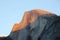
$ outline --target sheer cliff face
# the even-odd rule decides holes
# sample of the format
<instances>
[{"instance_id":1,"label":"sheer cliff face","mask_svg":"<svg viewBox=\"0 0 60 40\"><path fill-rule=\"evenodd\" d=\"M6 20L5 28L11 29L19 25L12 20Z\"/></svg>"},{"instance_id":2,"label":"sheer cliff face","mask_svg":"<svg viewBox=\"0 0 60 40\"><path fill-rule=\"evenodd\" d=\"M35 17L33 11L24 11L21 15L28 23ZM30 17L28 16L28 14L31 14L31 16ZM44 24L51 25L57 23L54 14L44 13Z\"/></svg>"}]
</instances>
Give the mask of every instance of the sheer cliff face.
<instances>
[{"instance_id":1,"label":"sheer cliff face","mask_svg":"<svg viewBox=\"0 0 60 40\"><path fill-rule=\"evenodd\" d=\"M51 24L52 23L52 21L54 21L55 19L58 19L59 17L57 17L58 16L52 13L43 10L36 9L36 10L31 10L31 11L28 11L24 13L24 15L22 21L20 23L18 23L13 26L13 28L9 36L6 37L0 37L0 40L40 40L41 39L41 40L51 40L51 36L52 38L56 38L54 36L52 36L53 33L52 33L53 32L53 29L55 27L55 24L53 28L52 27L50 28L50 25L49 24ZM48 28L50 28L50 30L45 33L46 29L48 30ZM56 16L57 18L55 18ZM43 29L45 29L45 31ZM41 30L43 30L43 32ZM54 31L56 31L55 29ZM50 34L48 35L48 33ZM51 20L53 20L51 21ZM51 22L51 23L50 22ZM47 25L47 26L46 26ZM49 26L48 25L49 25ZM60 27L60 26L59 27ZM52 30L51 29L52 29ZM44 34L43 33L44 33ZM47 35L48 35L48 36ZM41 37L42 36L42 37ZM50 36L50 37L49 37Z\"/></svg>"},{"instance_id":2,"label":"sheer cliff face","mask_svg":"<svg viewBox=\"0 0 60 40\"><path fill-rule=\"evenodd\" d=\"M23 18L21 22L14 25L12 31L12 32L20 30L26 27L26 25L28 25L30 23L34 22L36 18L40 15L51 14L52 14L52 13L45 11L41 10L37 9L39 10L33 10L25 12Z\"/></svg>"}]
</instances>

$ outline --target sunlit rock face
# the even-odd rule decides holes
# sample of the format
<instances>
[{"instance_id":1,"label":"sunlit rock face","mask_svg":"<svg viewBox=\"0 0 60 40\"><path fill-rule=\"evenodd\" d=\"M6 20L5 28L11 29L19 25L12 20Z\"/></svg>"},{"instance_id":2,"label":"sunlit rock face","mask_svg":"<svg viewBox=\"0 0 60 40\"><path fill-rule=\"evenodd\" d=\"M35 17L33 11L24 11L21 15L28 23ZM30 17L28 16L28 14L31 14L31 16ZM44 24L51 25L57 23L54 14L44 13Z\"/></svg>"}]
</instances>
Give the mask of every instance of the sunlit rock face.
<instances>
[{"instance_id":1,"label":"sunlit rock face","mask_svg":"<svg viewBox=\"0 0 60 40\"><path fill-rule=\"evenodd\" d=\"M12 32L15 31L20 30L24 28L30 23L34 22L39 15L44 15L49 14L53 14L53 13L42 10L38 9L34 10L33 10L25 12L23 18L21 22L14 25L12 31Z\"/></svg>"},{"instance_id":2,"label":"sunlit rock face","mask_svg":"<svg viewBox=\"0 0 60 40\"><path fill-rule=\"evenodd\" d=\"M2 37L2 38L0 38L0 40L56 40L54 38L56 38L53 36L51 37L52 34L51 33L53 33L53 31L50 31L50 28L49 31L45 33L45 31L44 30L47 30L50 27L48 26L52 21L56 19L59 19L60 17L57 16L56 14L49 12L48 11L40 10L40 9L35 9L35 10L26 11L24 14L22 21L18 23L14 24L13 28L12 28L12 30L9 36L5 37L4 38ZM53 30L54 27L52 26L53 28L51 28L51 30ZM43 30L43 32L41 30ZM43 29L45 29L43 30ZM46 26L47 25L47 26ZM60 31L59 31L60 32ZM50 33L50 34L49 34ZM47 36L48 35L48 36Z\"/></svg>"},{"instance_id":3,"label":"sunlit rock face","mask_svg":"<svg viewBox=\"0 0 60 40\"><path fill-rule=\"evenodd\" d=\"M42 27L44 27L47 23L45 19L42 18L44 16L45 17L47 16L47 17L50 17L50 16L57 16L54 14L50 12L48 12L43 10L36 9L36 10L27 11L24 14L22 21L21 22L14 25L11 34L9 36L11 37L11 39L13 39L13 40L38 40L38 38L40 34L40 31ZM42 27L40 28L40 25L42 25ZM40 21L41 20L41 22ZM37 30L37 29L39 29ZM42 22L43 22L43 23ZM42 24L41 23L42 23ZM35 33L36 33L36 34Z\"/></svg>"}]
</instances>

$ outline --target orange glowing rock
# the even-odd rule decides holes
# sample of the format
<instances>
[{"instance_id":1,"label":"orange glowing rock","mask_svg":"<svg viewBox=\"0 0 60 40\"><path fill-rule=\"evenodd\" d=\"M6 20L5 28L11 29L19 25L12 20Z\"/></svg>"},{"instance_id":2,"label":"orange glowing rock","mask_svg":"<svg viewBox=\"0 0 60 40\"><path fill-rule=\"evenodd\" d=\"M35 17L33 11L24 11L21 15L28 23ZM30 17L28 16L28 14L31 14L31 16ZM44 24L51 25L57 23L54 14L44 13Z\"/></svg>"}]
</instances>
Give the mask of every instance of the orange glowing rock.
<instances>
[{"instance_id":1,"label":"orange glowing rock","mask_svg":"<svg viewBox=\"0 0 60 40\"><path fill-rule=\"evenodd\" d=\"M34 10L28 11L24 13L24 16L21 22L22 23L15 24L13 27L12 31L15 31L20 30L26 27L27 24L28 26L28 23L31 23L35 21L36 17L38 17L38 15L50 14L54 14L53 13L46 11L38 9Z\"/></svg>"}]
</instances>

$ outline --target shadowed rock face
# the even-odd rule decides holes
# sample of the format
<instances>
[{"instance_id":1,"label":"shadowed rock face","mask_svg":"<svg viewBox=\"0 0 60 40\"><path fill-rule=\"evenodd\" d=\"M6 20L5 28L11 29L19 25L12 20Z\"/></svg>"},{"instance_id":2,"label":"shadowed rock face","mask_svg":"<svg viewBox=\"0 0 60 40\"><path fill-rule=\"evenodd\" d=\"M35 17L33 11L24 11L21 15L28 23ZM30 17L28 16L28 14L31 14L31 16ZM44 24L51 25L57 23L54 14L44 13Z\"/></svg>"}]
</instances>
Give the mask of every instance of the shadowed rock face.
<instances>
[{"instance_id":1,"label":"shadowed rock face","mask_svg":"<svg viewBox=\"0 0 60 40\"><path fill-rule=\"evenodd\" d=\"M9 37L0 37L0 40L13 40Z\"/></svg>"},{"instance_id":2,"label":"shadowed rock face","mask_svg":"<svg viewBox=\"0 0 60 40\"><path fill-rule=\"evenodd\" d=\"M49 33L53 33L53 31L50 31L54 29L55 30L54 28L55 28L55 26L52 26L52 28L50 28L50 26L49 26L54 20L59 19L60 17L58 17L57 15L53 14L54 13L48 12L43 10L36 9L36 10L31 10L31 11L28 11L24 13L24 15L22 21L20 23L17 23L14 25L10 34L8 37L5 37L5 38L0 38L1 40L56 40L54 38L56 37L52 36L52 34ZM60 28L59 25L58 28ZM48 30L48 32L45 31ZM42 29L43 31L41 31ZM58 32L60 32L59 30ZM47 35L49 35L47 36ZM49 28L50 28L50 29ZM44 30L43 29L44 29ZM49 29L49 30L48 29ZM51 29L51 30L50 29ZM46 32L46 33L45 32ZM52 37L51 36L52 36ZM49 39L50 38L50 39Z\"/></svg>"}]
</instances>

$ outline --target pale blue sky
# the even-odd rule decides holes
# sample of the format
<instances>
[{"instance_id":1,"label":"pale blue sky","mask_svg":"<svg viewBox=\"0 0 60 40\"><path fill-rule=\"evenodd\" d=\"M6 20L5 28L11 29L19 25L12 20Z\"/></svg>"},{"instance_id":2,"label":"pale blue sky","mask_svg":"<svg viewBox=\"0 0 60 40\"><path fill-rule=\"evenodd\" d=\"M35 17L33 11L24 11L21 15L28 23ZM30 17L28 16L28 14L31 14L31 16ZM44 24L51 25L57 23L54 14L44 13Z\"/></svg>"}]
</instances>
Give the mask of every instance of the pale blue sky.
<instances>
[{"instance_id":1,"label":"pale blue sky","mask_svg":"<svg viewBox=\"0 0 60 40\"><path fill-rule=\"evenodd\" d=\"M4 34L9 35L9 33L10 33L12 28L14 24L15 23L20 22L25 11L34 9L38 9L36 8L46 10L57 14L60 15L60 0L0 0L0 34Z\"/></svg>"}]
</instances>

